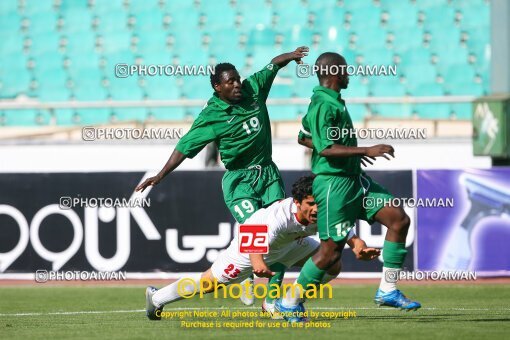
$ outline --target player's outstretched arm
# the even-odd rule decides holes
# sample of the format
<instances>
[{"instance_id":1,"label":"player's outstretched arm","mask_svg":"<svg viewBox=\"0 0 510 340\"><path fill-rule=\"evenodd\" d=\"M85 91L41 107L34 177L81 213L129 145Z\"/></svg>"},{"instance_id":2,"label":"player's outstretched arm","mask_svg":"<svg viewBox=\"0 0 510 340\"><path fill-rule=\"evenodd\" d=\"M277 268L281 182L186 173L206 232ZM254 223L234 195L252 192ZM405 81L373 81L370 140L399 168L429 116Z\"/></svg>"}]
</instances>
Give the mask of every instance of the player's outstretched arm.
<instances>
[{"instance_id":1,"label":"player's outstretched arm","mask_svg":"<svg viewBox=\"0 0 510 340\"><path fill-rule=\"evenodd\" d=\"M364 240L363 240L356 235L352 236L347 242L350 247L358 260L363 260L365 261L372 260L380 256L380 249L374 248L368 248Z\"/></svg>"},{"instance_id":2,"label":"player's outstretched arm","mask_svg":"<svg viewBox=\"0 0 510 340\"><path fill-rule=\"evenodd\" d=\"M251 254L249 255L253 270L253 273L259 277L264 277L269 278L275 275L275 273L270 270L270 269L265 262L262 254Z\"/></svg>"},{"instance_id":3,"label":"player's outstretched arm","mask_svg":"<svg viewBox=\"0 0 510 340\"><path fill-rule=\"evenodd\" d=\"M167 174L171 172L181 164L185 160L186 156L177 150L174 150L167 162L161 171L155 176L151 177L147 179L134 190L143 192L148 186L153 186L158 184Z\"/></svg>"},{"instance_id":4,"label":"player's outstretched arm","mask_svg":"<svg viewBox=\"0 0 510 340\"><path fill-rule=\"evenodd\" d=\"M294 60L297 64L301 64L303 63L301 59L304 57L308 55L309 48L305 46L300 46L302 47L298 47L295 51L287 53L282 54L273 58L270 63L280 66L278 67L283 67L287 65L290 61Z\"/></svg>"},{"instance_id":5,"label":"player's outstretched arm","mask_svg":"<svg viewBox=\"0 0 510 340\"><path fill-rule=\"evenodd\" d=\"M369 147L356 147L346 146L338 144L333 144L329 147L320 152L320 155L326 157L347 157L356 156L367 157L375 161L375 157L383 157L389 160L388 154L394 158L394 150L392 146L384 144L381 144Z\"/></svg>"}]
</instances>

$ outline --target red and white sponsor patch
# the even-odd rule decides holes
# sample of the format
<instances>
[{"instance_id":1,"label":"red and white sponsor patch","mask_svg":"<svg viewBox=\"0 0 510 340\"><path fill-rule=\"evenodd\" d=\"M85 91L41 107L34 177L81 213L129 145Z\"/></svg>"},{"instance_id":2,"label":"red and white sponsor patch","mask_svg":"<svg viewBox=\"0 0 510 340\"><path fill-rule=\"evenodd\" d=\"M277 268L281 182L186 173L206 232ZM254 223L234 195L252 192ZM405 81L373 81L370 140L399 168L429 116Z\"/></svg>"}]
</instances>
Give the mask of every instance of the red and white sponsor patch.
<instances>
[{"instance_id":1,"label":"red and white sponsor patch","mask_svg":"<svg viewBox=\"0 0 510 340\"><path fill-rule=\"evenodd\" d=\"M239 226L239 233L238 237L239 243L239 253L263 254L267 254L269 251L268 225L251 225L245 224Z\"/></svg>"}]
</instances>

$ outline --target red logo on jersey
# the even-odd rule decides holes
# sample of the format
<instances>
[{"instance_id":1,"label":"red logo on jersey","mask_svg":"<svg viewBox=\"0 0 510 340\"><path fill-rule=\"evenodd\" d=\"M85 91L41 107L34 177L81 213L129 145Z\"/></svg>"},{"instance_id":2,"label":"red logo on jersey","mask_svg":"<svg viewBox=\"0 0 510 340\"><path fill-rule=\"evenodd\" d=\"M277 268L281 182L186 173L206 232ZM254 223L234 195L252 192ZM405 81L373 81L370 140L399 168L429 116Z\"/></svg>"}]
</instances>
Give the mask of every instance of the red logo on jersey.
<instances>
[{"instance_id":1,"label":"red logo on jersey","mask_svg":"<svg viewBox=\"0 0 510 340\"><path fill-rule=\"evenodd\" d=\"M269 252L268 225L239 225L239 253L249 253L266 254Z\"/></svg>"}]
</instances>

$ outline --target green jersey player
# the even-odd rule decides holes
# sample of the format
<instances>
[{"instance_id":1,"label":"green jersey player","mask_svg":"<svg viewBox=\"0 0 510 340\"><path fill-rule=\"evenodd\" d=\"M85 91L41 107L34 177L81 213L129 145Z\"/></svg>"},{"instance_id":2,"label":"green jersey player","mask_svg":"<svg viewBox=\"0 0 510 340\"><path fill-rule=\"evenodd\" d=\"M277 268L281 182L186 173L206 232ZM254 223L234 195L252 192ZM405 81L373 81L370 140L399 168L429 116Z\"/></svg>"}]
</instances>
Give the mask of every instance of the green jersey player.
<instances>
[{"instance_id":1,"label":"green jersey player","mask_svg":"<svg viewBox=\"0 0 510 340\"><path fill-rule=\"evenodd\" d=\"M347 65L345 60L340 54L328 52L321 55L315 62L320 85L315 88L299 137L299 143L312 148L312 172L317 175L313 184L313 194L318 205L318 229L321 242L320 249L302 268L297 282L304 288L319 283L329 267L339 261L349 232L355 225L356 219L363 219L370 223L379 222L388 228L383 249L384 264L381 285L375 296L375 303L410 310L415 310L421 307L420 303L407 299L396 287L396 272L402 267L406 255L405 242L410 222L409 218L401 207L386 205L385 202L391 202L393 197L387 190L374 181L361 170L361 162L366 161L370 163L378 157L394 156L394 149L389 145L382 144L369 147L358 147L356 138L353 134L353 125L344 101L341 97L340 90L347 88L349 80L347 73L338 70L345 70ZM305 310L301 302L288 293L284 300L276 300L275 307L282 312L292 312ZM298 317L288 321L304 321Z\"/></svg>"},{"instance_id":2,"label":"green jersey player","mask_svg":"<svg viewBox=\"0 0 510 340\"><path fill-rule=\"evenodd\" d=\"M210 78L214 93L205 107L194 122L189 132L182 137L163 169L154 177L149 178L137 187L137 191L143 191L146 187L157 184L183 162L185 158L192 158L210 142L216 142L222 160L227 170L222 181L222 186L225 203L237 221L241 224L257 210L285 197L281 176L278 169L272 160L271 130L266 100L278 70L293 60L302 64L301 58L307 55L308 47L299 47L295 51L277 56L261 70L241 82L240 76L234 65L227 63L218 64Z\"/></svg>"}]
</instances>

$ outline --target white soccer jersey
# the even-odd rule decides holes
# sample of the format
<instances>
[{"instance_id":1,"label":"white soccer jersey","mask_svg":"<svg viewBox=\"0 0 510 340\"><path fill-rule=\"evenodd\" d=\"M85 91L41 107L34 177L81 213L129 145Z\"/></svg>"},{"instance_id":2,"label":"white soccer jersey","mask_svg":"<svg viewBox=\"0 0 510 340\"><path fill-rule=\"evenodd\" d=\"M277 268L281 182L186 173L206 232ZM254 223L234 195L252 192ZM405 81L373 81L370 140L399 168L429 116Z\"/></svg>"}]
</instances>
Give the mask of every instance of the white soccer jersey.
<instances>
[{"instance_id":1,"label":"white soccer jersey","mask_svg":"<svg viewBox=\"0 0 510 340\"><path fill-rule=\"evenodd\" d=\"M264 261L269 265L279 262L289 267L309 255L319 247L320 243L310 236L317 234L317 224L304 225L296 217L297 207L291 197L283 200L276 202L266 208L260 209L244 222L244 224L261 225L268 225L269 253L264 255ZM234 234L235 236L230 245L226 250L222 251L212 265L211 269L214 277L221 283L232 282L236 281L240 282L252 274L252 268L248 253L239 253L238 242L238 231L236 230ZM347 237L350 238L355 234L353 228Z\"/></svg>"},{"instance_id":2,"label":"white soccer jersey","mask_svg":"<svg viewBox=\"0 0 510 340\"><path fill-rule=\"evenodd\" d=\"M279 252L297 239L315 235L317 232L317 224L310 224L306 225L301 223L297 217L297 207L292 196L283 200L274 203L268 207L260 209L244 222L244 224L259 224L268 226L269 252L265 257L269 257L270 255L274 255ZM234 238L233 243L237 244L238 240L238 233L236 232ZM355 234L352 228L351 232L348 236L348 240ZM242 254L248 257L248 254Z\"/></svg>"}]
</instances>

